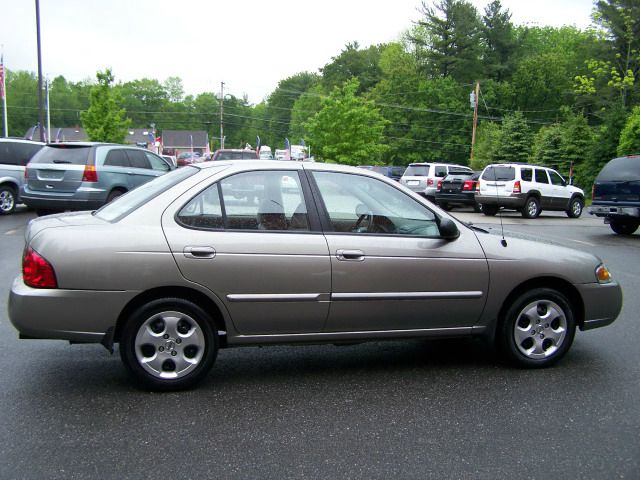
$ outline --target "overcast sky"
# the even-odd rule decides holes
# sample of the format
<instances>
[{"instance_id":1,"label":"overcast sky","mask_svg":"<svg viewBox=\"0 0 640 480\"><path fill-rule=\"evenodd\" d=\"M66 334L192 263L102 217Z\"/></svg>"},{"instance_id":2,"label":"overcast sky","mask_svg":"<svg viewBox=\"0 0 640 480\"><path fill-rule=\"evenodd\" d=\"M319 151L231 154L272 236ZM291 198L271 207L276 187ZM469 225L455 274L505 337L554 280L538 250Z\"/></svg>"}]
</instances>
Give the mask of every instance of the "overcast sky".
<instances>
[{"instance_id":1,"label":"overcast sky","mask_svg":"<svg viewBox=\"0 0 640 480\"><path fill-rule=\"evenodd\" d=\"M225 92L240 96L247 94L251 103L258 103L275 89L279 81L301 71L316 72L338 55L348 42L357 41L362 47L397 40L420 16L421 0L181 0L40 0L43 73L50 78L61 75L73 82L95 77L96 71L111 67L118 82L151 77L163 81L171 75L182 79L186 93L219 92L221 80L225 82ZM35 1L0 0L1 23L0 34L6 69L37 71L36 24ZM593 0L502 0L503 7L508 8L515 24L588 27ZM471 0L479 12L483 12L488 0Z\"/></svg>"}]
</instances>

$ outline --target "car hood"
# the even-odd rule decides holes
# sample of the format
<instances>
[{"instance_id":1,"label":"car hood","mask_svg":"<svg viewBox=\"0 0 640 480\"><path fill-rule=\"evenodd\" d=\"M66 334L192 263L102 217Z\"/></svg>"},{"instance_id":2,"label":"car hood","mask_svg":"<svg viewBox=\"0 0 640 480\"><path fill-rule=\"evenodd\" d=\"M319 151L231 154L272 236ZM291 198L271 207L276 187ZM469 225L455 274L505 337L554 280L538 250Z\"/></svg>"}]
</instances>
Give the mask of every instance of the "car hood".
<instances>
[{"instance_id":1,"label":"car hood","mask_svg":"<svg viewBox=\"0 0 640 480\"><path fill-rule=\"evenodd\" d=\"M503 246L501 234L497 232L484 233L475 231L476 235L484 251L489 264L507 262L513 263L515 268L511 269L515 281L516 277L521 281L531 278L547 276L551 277L562 278L574 284L596 283L595 268L603 262L597 257L589 253L570 248L548 241L533 240L529 237L511 232L504 232L506 246Z\"/></svg>"},{"instance_id":2,"label":"car hood","mask_svg":"<svg viewBox=\"0 0 640 480\"><path fill-rule=\"evenodd\" d=\"M91 225L102 225L106 222L95 216L89 211L81 211L77 212L71 212L45 216L36 218L30 221L25 233L25 240L27 244L37 235L44 230L51 228L59 228L72 226Z\"/></svg>"}]
</instances>

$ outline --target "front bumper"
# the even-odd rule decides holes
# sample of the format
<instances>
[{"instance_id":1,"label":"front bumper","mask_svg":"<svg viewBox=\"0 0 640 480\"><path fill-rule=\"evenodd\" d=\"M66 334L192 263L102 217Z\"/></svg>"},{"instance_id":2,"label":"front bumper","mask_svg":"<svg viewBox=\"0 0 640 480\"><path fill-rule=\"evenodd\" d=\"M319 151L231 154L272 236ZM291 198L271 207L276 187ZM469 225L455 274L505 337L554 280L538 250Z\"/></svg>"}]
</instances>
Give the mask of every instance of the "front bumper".
<instances>
[{"instance_id":1,"label":"front bumper","mask_svg":"<svg viewBox=\"0 0 640 480\"><path fill-rule=\"evenodd\" d=\"M588 330L609 325L617 318L621 311L623 302L623 295L621 287L617 282L613 282L606 284L601 284L597 283L576 285L584 304L584 310L585 314L584 321L580 326L580 330Z\"/></svg>"},{"instance_id":2,"label":"front bumper","mask_svg":"<svg viewBox=\"0 0 640 480\"><path fill-rule=\"evenodd\" d=\"M115 327L118 318L125 306L138 292L52 289L35 289L24 284L21 275L14 280L9 296L8 311L10 320L22 338L59 339L77 342L101 342L105 334L111 327Z\"/></svg>"}]
</instances>

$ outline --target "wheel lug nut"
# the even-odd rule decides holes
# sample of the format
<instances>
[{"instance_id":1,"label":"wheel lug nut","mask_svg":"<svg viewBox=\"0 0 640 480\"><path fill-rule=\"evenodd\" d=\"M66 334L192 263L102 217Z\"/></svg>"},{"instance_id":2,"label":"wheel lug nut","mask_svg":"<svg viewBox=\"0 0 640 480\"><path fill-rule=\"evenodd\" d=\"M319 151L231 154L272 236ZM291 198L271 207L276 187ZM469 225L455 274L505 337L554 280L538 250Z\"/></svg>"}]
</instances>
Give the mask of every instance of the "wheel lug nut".
<instances>
[{"instance_id":1,"label":"wheel lug nut","mask_svg":"<svg viewBox=\"0 0 640 480\"><path fill-rule=\"evenodd\" d=\"M549 328L550 325L547 323L546 325L545 323L545 328Z\"/></svg>"},{"instance_id":2,"label":"wheel lug nut","mask_svg":"<svg viewBox=\"0 0 640 480\"><path fill-rule=\"evenodd\" d=\"M164 339L168 339L169 337L169 335L168 334L164 334L163 337Z\"/></svg>"},{"instance_id":3,"label":"wheel lug nut","mask_svg":"<svg viewBox=\"0 0 640 480\"><path fill-rule=\"evenodd\" d=\"M177 354L177 350L176 352L175 350L171 352L172 357L173 356L176 356Z\"/></svg>"},{"instance_id":4,"label":"wheel lug nut","mask_svg":"<svg viewBox=\"0 0 640 480\"><path fill-rule=\"evenodd\" d=\"M540 337L542 339L546 338L545 337L544 334L541 334Z\"/></svg>"},{"instance_id":5,"label":"wheel lug nut","mask_svg":"<svg viewBox=\"0 0 640 480\"><path fill-rule=\"evenodd\" d=\"M164 350L164 347L162 346L161 346L157 349L161 352L165 351Z\"/></svg>"},{"instance_id":6,"label":"wheel lug nut","mask_svg":"<svg viewBox=\"0 0 640 480\"><path fill-rule=\"evenodd\" d=\"M181 339L179 338L178 338L175 340L176 344L180 344L181 343Z\"/></svg>"}]
</instances>

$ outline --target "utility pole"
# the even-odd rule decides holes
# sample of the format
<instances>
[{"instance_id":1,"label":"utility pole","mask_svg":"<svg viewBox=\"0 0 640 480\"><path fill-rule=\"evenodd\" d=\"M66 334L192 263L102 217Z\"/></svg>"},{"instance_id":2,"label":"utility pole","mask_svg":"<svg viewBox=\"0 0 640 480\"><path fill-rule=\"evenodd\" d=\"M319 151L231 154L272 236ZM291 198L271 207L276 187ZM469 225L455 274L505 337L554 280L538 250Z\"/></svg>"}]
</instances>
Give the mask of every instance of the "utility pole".
<instances>
[{"instance_id":1,"label":"utility pole","mask_svg":"<svg viewBox=\"0 0 640 480\"><path fill-rule=\"evenodd\" d=\"M50 101L49 86L49 82L47 78L45 81L46 88L46 100L47 118L47 122L46 139L47 143L51 143L51 134L50 107Z\"/></svg>"},{"instance_id":2,"label":"utility pole","mask_svg":"<svg viewBox=\"0 0 640 480\"><path fill-rule=\"evenodd\" d=\"M221 82L220 99L220 148L223 149L224 147L223 123L223 115L224 93L224 82Z\"/></svg>"},{"instance_id":3,"label":"utility pole","mask_svg":"<svg viewBox=\"0 0 640 480\"><path fill-rule=\"evenodd\" d=\"M39 114L40 136L40 141L43 142L45 141L44 132L44 122L43 99L42 69L41 50L40 20L40 15L39 0L35 0L36 12L37 34L37 45L38 67L38 82L39 104Z\"/></svg>"},{"instance_id":4,"label":"utility pole","mask_svg":"<svg viewBox=\"0 0 640 480\"><path fill-rule=\"evenodd\" d=\"M472 139L470 159L472 162L474 158L474 149L476 140L477 118L478 111L479 93L480 86L478 80L476 83L474 99L474 109L473 120Z\"/></svg>"}]
</instances>

